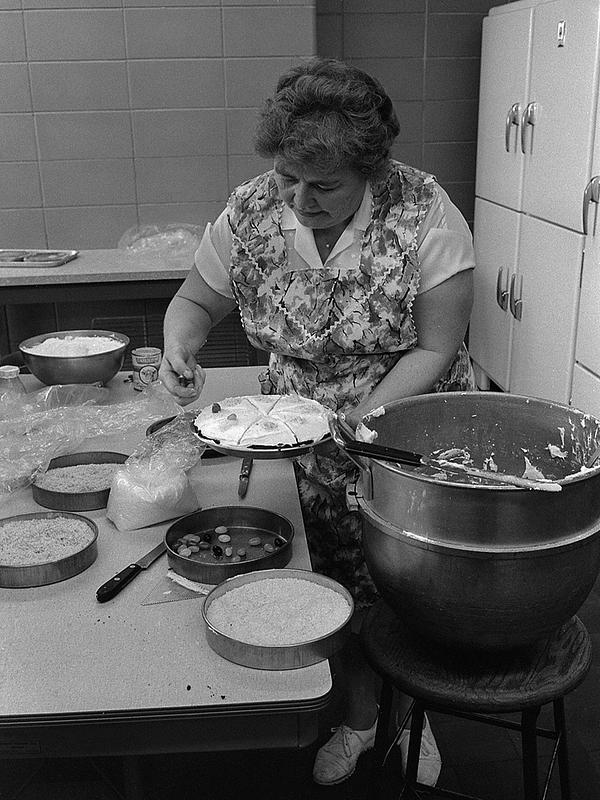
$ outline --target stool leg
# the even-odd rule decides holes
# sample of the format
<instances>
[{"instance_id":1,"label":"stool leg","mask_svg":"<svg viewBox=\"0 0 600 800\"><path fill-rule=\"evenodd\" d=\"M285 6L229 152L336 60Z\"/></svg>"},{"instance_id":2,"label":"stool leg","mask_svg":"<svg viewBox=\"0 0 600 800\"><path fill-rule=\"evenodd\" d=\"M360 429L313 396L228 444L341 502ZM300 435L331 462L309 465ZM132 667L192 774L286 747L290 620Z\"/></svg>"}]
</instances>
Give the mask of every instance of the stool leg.
<instances>
[{"instance_id":1,"label":"stool leg","mask_svg":"<svg viewBox=\"0 0 600 800\"><path fill-rule=\"evenodd\" d=\"M571 796L570 789L570 780L568 755L567 736L563 698L555 699L553 704L555 729L560 738L558 749L558 762L561 793L561 800L570 800Z\"/></svg>"},{"instance_id":2,"label":"stool leg","mask_svg":"<svg viewBox=\"0 0 600 800\"><path fill-rule=\"evenodd\" d=\"M523 764L523 771L524 793L525 800L539 800L538 765L537 736L537 721L540 711L540 707L523 711L521 717L522 760Z\"/></svg>"},{"instance_id":3,"label":"stool leg","mask_svg":"<svg viewBox=\"0 0 600 800\"><path fill-rule=\"evenodd\" d=\"M417 781L418 768L422 733L424 722L424 706L420 701L415 700L411 716L411 722L408 754L405 777L405 785L408 787L413 787Z\"/></svg>"},{"instance_id":4,"label":"stool leg","mask_svg":"<svg viewBox=\"0 0 600 800\"><path fill-rule=\"evenodd\" d=\"M388 681L383 680L380 696L380 701L377 725L374 746L373 774L369 793L372 800L376 800L380 798L383 774L384 762L386 754L388 734L392 707L393 687Z\"/></svg>"}]
</instances>

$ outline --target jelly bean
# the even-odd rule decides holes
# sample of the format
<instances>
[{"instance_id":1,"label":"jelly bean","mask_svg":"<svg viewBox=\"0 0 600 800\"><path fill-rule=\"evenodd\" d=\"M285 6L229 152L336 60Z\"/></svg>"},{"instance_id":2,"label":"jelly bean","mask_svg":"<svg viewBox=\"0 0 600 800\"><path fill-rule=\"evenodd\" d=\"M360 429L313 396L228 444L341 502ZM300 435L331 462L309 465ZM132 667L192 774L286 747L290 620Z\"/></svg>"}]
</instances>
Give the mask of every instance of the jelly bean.
<instances>
[{"instance_id":1,"label":"jelly bean","mask_svg":"<svg viewBox=\"0 0 600 800\"><path fill-rule=\"evenodd\" d=\"M262 542L261 538L259 537L253 537L248 540L249 545L255 547L260 546Z\"/></svg>"},{"instance_id":2,"label":"jelly bean","mask_svg":"<svg viewBox=\"0 0 600 800\"><path fill-rule=\"evenodd\" d=\"M183 540L188 542L189 543L197 544L201 539L200 535L194 534L187 534L183 537Z\"/></svg>"},{"instance_id":3,"label":"jelly bean","mask_svg":"<svg viewBox=\"0 0 600 800\"><path fill-rule=\"evenodd\" d=\"M199 542L198 546L200 550L206 550L210 549L211 546L209 542L205 541L200 541L202 542Z\"/></svg>"},{"instance_id":4,"label":"jelly bean","mask_svg":"<svg viewBox=\"0 0 600 800\"><path fill-rule=\"evenodd\" d=\"M238 548L237 550L237 554L240 558L241 559L246 557L246 550L243 548Z\"/></svg>"},{"instance_id":5,"label":"jelly bean","mask_svg":"<svg viewBox=\"0 0 600 800\"><path fill-rule=\"evenodd\" d=\"M232 557L232 562L236 562L236 563L241 561L241 559L239 555L236 555Z\"/></svg>"},{"instance_id":6,"label":"jelly bean","mask_svg":"<svg viewBox=\"0 0 600 800\"><path fill-rule=\"evenodd\" d=\"M275 551L275 548L273 544L267 542L263 545L263 549L267 552L270 553Z\"/></svg>"},{"instance_id":7,"label":"jelly bean","mask_svg":"<svg viewBox=\"0 0 600 800\"><path fill-rule=\"evenodd\" d=\"M232 556L233 552L233 548L229 546L225 548L225 556L230 557Z\"/></svg>"},{"instance_id":8,"label":"jelly bean","mask_svg":"<svg viewBox=\"0 0 600 800\"><path fill-rule=\"evenodd\" d=\"M218 526L215 528L215 532L219 535L226 534L228 533L228 528L225 526Z\"/></svg>"},{"instance_id":9,"label":"jelly bean","mask_svg":"<svg viewBox=\"0 0 600 800\"><path fill-rule=\"evenodd\" d=\"M193 544L189 544L191 545L188 545L188 549L189 549L191 553L195 553L199 552L200 549L198 545Z\"/></svg>"},{"instance_id":10,"label":"jelly bean","mask_svg":"<svg viewBox=\"0 0 600 800\"><path fill-rule=\"evenodd\" d=\"M231 537L227 534L220 534L218 537L219 542L224 543L229 543L231 541Z\"/></svg>"},{"instance_id":11,"label":"jelly bean","mask_svg":"<svg viewBox=\"0 0 600 800\"><path fill-rule=\"evenodd\" d=\"M177 550L177 553L182 556L186 557L191 556L192 552L188 547L184 546L180 546Z\"/></svg>"}]
</instances>

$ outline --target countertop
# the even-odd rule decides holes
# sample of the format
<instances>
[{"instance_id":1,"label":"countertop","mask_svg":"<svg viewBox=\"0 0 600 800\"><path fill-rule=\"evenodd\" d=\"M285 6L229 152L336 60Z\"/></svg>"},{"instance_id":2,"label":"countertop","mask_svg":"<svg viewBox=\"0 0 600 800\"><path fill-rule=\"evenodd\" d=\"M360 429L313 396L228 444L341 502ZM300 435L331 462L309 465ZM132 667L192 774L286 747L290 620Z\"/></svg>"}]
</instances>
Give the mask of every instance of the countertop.
<instances>
[{"instance_id":1,"label":"countertop","mask_svg":"<svg viewBox=\"0 0 600 800\"><path fill-rule=\"evenodd\" d=\"M73 284L127 282L135 281L184 280L192 264L184 265L176 260L170 261L150 255L130 255L125 250L114 249L80 250L75 259L57 267L45 267L37 265L25 267L0 267L0 286L10 287L46 284Z\"/></svg>"},{"instance_id":2,"label":"countertop","mask_svg":"<svg viewBox=\"0 0 600 800\"><path fill-rule=\"evenodd\" d=\"M171 521L132 531L118 531L102 509L83 513L99 526L98 558L85 572L60 583L34 588L0 589L0 688L0 732L9 727L15 742L36 742L43 754L58 755L68 749L109 752L137 748L137 752L188 744L199 749L230 747L250 736L249 746L299 745L302 736L314 736L314 714L325 705L332 685L328 661L301 669L277 671L254 670L230 663L213 652L206 642L201 614L202 596L168 601L167 561L164 557L142 573L113 600L99 605L94 594L99 585L160 542ZM236 495L241 460L227 456L206 461L198 466L198 499L200 507L243 504L265 508L282 514L294 524L295 534L291 567L311 569L291 460L256 460L245 500ZM237 394L256 393L256 368L210 370L201 405L224 397L237 387ZM44 510L35 504L29 487L3 498L1 517ZM116 441L91 440L78 450L111 449L128 453L145 434L145 426ZM125 722L142 724L137 745L133 733L105 737L102 726ZM111 382L117 400L137 396L120 374ZM303 719L312 719L310 733L302 732ZM255 734L244 719L257 716ZM165 726L178 726L169 732L169 743L164 743ZM69 738L62 738L64 725L72 732ZM36 388L36 380L28 379L29 389ZM151 742L156 727L156 746Z\"/></svg>"}]
</instances>

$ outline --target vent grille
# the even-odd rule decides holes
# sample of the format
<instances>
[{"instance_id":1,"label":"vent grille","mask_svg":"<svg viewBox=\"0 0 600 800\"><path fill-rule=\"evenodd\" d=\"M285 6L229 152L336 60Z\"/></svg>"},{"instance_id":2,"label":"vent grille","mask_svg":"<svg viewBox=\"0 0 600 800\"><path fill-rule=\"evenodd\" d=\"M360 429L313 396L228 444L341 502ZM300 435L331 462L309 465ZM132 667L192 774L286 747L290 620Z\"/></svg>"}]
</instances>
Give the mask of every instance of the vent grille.
<instances>
[{"instance_id":1,"label":"vent grille","mask_svg":"<svg viewBox=\"0 0 600 800\"><path fill-rule=\"evenodd\" d=\"M268 354L253 348L248 341L241 324L239 312L235 309L211 331L205 344L198 355L199 363L204 367L253 366L268 363ZM92 319L91 328L109 330L122 333L129 337L130 345L124 363L123 370L131 370L131 350L140 347L157 347L163 350L163 315L153 315L98 317Z\"/></svg>"}]
</instances>

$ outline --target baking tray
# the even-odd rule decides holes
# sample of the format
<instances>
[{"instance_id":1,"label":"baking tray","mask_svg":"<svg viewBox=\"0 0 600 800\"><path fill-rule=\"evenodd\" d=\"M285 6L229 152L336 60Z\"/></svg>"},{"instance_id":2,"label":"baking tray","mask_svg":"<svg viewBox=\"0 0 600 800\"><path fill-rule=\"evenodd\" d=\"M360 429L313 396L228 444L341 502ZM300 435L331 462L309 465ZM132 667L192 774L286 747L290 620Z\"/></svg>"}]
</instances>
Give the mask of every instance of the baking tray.
<instances>
[{"instance_id":1,"label":"baking tray","mask_svg":"<svg viewBox=\"0 0 600 800\"><path fill-rule=\"evenodd\" d=\"M291 559L294 534L293 525L287 518L265 509L249 506L221 506L202 509L181 518L171 525L165 535L168 563L173 571L190 580L200 583L215 585L230 577L259 569L284 567ZM201 536L211 534L210 548L191 557L178 554L176 550L178 540L189 534ZM262 547L246 546L247 539L256 536L260 537L263 542L273 543L276 538L280 540L279 546L275 546L273 552L266 552ZM219 546L224 552L227 545L232 547L232 556L224 556L218 560L214 559L212 546ZM232 543L221 543L215 530L219 526L227 527ZM246 551L246 559L238 561L231 560L241 545Z\"/></svg>"},{"instance_id":2,"label":"baking tray","mask_svg":"<svg viewBox=\"0 0 600 800\"><path fill-rule=\"evenodd\" d=\"M227 660L240 665L257 669L270 670L284 670L301 668L312 665L329 658L346 644L351 632L351 621L354 609L353 596L340 584L326 576L306 570L298 569L272 569L257 571L233 577L214 588L205 599L202 610L202 615L206 628L206 639L212 650ZM246 643L232 637L216 628L207 618L212 602L227 592L249 582L272 579L274 578L297 578L315 583L337 592L345 598L350 608L346 621L326 635L302 643L277 646L268 646Z\"/></svg>"},{"instance_id":3,"label":"baking tray","mask_svg":"<svg viewBox=\"0 0 600 800\"><path fill-rule=\"evenodd\" d=\"M33 483L32 488L33 501L46 508L64 511L79 511L101 509L107 506L110 491L110 487L102 490L86 492L62 492L44 488ZM56 468L89 464L116 463L123 464L129 456L121 453L102 451L92 451L60 456L51 460L48 467L48 471Z\"/></svg>"},{"instance_id":4,"label":"baking tray","mask_svg":"<svg viewBox=\"0 0 600 800\"><path fill-rule=\"evenodd\" d=\"M45 267L56 267L74 259L78 256L78 250L54 250L32 249L0 249L0 267L14 267L18 268Z\"/></svg>"},{"instance_id":5,"label":"baking tray","mask_svg":"<svg viewBox=\"0 0 600 800\"><path fill-rule=\"evenodd\" d=\"M24 588L41 586L58 582L68 579L84 571L97 559L97 548L98 528L93 521L84 516L67 512L55 512L51 511L23 514L1 519L0 525L10 522L44 518L50 519L63 518L75 518L86 523L93 533L93 540L81 550L62 559L40 564L22 566L4 565L0 564L0 587L11 588Z\"/></svg>"}]
</instances>

